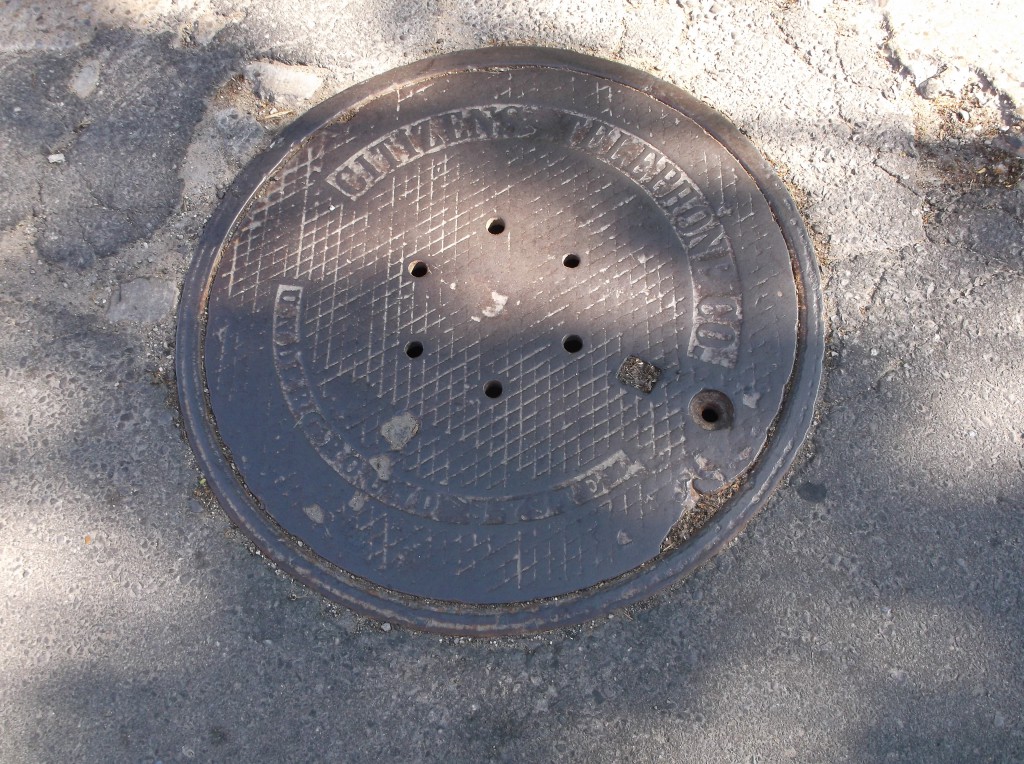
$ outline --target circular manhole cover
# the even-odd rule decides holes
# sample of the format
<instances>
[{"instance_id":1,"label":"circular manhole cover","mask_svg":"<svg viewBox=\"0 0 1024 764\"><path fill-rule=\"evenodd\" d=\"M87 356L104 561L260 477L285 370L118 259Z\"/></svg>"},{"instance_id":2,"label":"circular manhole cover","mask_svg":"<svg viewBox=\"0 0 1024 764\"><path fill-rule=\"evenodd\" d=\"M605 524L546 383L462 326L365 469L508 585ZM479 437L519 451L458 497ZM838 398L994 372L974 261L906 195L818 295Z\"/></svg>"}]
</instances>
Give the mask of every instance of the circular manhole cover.
<instances>
[{"instance_id":1,"label":"circular manhole cover","mask_svg":"<svg viewBox=\"0 0 1024 764\"><path fill-rule=\"evenodd\" d=\"M817 265L794 204L772 171L731 124L686 94L635 69L576 54L530 47L465 52L403 67L333 97L299 119L244 172L211 221L185 283L178 333L178 376L185 423L203 469L227 512L273 562L332 598L377 617L443 633L515 633L579 622L646 596L692 571L738 533L782 475L811 422L823 344Z\"/></svg>"}]
</instances>

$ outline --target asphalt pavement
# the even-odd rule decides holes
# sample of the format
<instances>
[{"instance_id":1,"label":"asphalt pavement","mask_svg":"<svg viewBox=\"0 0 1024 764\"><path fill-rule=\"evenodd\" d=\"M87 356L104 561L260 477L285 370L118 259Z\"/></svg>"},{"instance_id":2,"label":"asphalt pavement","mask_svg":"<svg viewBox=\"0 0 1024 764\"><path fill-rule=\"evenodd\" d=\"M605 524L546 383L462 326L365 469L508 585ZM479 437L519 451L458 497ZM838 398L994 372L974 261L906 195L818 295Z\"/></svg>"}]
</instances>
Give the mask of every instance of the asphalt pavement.
<instances>
[{"instance_id":1,"label":"asphalt pavement","mask_svg":"<svg viewBox=\"0 0 1024 764\"><path fill-rule=\"evenodd\" d=\"M684 0L395 1L8 0L0 18L0 762L340 761L548 762L1024 762L1024 142L1024 11L1011 2ZM396 66L448 51L508 43L563 47L631 64L681 87L731 118L774 165L800 206L820 258L829 334L818 421L786 483L733 545L685 582L645 605L584 626L515 639L481 640L432 636L358 617L291 581L261 558L218 509L182 435L172 377L177 293L205 222L235 175L295 117L332 93Z\"/></svg>"}]
</instances>

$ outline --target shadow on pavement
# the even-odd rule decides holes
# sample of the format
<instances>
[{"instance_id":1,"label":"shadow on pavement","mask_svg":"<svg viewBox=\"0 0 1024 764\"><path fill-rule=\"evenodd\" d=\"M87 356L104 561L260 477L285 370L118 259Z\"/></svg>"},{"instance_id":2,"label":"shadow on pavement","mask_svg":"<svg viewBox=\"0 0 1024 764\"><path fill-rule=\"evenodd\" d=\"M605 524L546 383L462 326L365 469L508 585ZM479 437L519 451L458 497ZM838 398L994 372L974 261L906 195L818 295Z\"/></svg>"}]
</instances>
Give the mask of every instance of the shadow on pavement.
<instances>
[{"instance_id":1,"label":"shadow on pavement","mask_svg":"<svg viewBox=\"0 0 1024 764\"><path fill-rule=\"evenodd\" d=\"M515 640L455 640L382 628L339 609L278 575L227 527L226 519L191 502L197 476L145 353L150 337L62 308L59 292L33 294L27 282L12 285L0 306L14 330L1 344L4 387L24 393L0 417L6 567L53 559L51 570L26 565L25 583L12 584L0 613L10 645L2 693L5 722L0 758L159 761L382 761L821 761L1003 761L1024 757L1021 733L1024 563L1024 491L1014 359L1020 355L1020 263L983 237L964 250L953 218L939 218L918 250L871 252L834 266L827 294L836 315L822 416L804 461L758 520L730 548L673 592L595 625ZM0 128L8 130L4 173L42 196L13 194L0 208L5 229L36 212L40 251L65 277L155 230L180 203L179 166L208 95L246 55L237 49L177 49L126 30L101 30L87 47L63 54L28 54L0 72L0 93L7 104L22 103L18 124L5 108ZM86 62L100 58L118 74L102 101L86 108L56 89ZM866 307L844 293L842 268L877 282ZM38 174L22 166L60 148L67 162ZM1011 209L995 204L992 225L1020 226ZM1001 324L984 311L993 302L1007 307ZM994 262L1006 262L1005 276L992 276Z\"/></svg>"}]
</instances>

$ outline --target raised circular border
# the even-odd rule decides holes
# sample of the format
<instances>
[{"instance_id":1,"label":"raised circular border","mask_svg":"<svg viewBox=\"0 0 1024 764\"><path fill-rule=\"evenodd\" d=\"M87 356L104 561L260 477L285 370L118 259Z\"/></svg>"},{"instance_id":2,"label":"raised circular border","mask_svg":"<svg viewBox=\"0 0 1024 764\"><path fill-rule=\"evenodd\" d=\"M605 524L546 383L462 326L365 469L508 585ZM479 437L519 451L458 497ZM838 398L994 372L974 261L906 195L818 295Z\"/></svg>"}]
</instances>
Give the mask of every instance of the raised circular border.
<instances>
[{"instance_id":1,"label":"raised circular border","mask_svg":"<svg viewBox=\"0 0 1024 764\"><path fill-rule=\"evenodd\" d=\"M818 262L798 211L785 186L747 138L723 116L680 89L632 67L570 51L536 47L497 47L458 52L409 64L377 76L327 99L288 125L266 151L253 159L240 173L207 224L185 278L178 310L175 359L179 401L186 433L204 474L229 518L281 569L328 597L362 614L424 631L465 636L498 636L522 634L579 624L647 598L691 574L733 540L760 509L792 463L812 423L822 371L824 336ZM690 117L734 156L754 180L767 201L789 247L799 301L798 354L783 404L764 452L746 474L727 503L702 529L686 542L607 582L550 599L484 606L414 597L382 587L324 561L304 546L299 547L244 486L219 437L206 388L203 352L207 300L222 246L265 179L314 132L392 89L457 72L534 67L566 70L606 79L639 91Z\"/></svg>"}]
</instances>

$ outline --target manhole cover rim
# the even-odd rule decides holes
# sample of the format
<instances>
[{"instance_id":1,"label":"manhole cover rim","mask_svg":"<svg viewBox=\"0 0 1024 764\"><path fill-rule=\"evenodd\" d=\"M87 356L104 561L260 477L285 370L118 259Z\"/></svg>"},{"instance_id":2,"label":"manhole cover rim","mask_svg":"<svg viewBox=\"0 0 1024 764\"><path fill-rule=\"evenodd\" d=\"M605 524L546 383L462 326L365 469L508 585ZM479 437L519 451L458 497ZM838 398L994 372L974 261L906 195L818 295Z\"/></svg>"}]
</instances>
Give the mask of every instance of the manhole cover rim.
<instances>
[{"instance_id":1,"label":"manhole cover rim","mask_svg":"<svg viewBox=\"0 0 1024 764\"><path fill-rule=\"evenodd\" d=\"M569 51L534 47L501 47L459 52L410 64L377 76L327 99L289 125L264 153L254 158L238 176L207 224L185 277L178 313L176 341L176 374L183 424L202 471L230 520L280 569L339 603L374 618L436 633L489 636L523 634L578 624L647 598L691 574L737 536L762 507L795 458L813 420L822 372L824 333L819 272L816 256L799 214L785 186L749 140L721 114L685 92L633 67ZM300 548L246 489L228 457L214 421L206 384L203 353L207 301L220 249L263 182L309 135L386 91L452 73L532 67L559 69L600 77L640 91L693 119L740 162L766 199L789 248L798 294L797 357L782 407L767 445L726 505L687 543L609 581L551 599L496 605L473 605L415 597L385 588L340 569Z\"/></svg>"}]
</instances>

